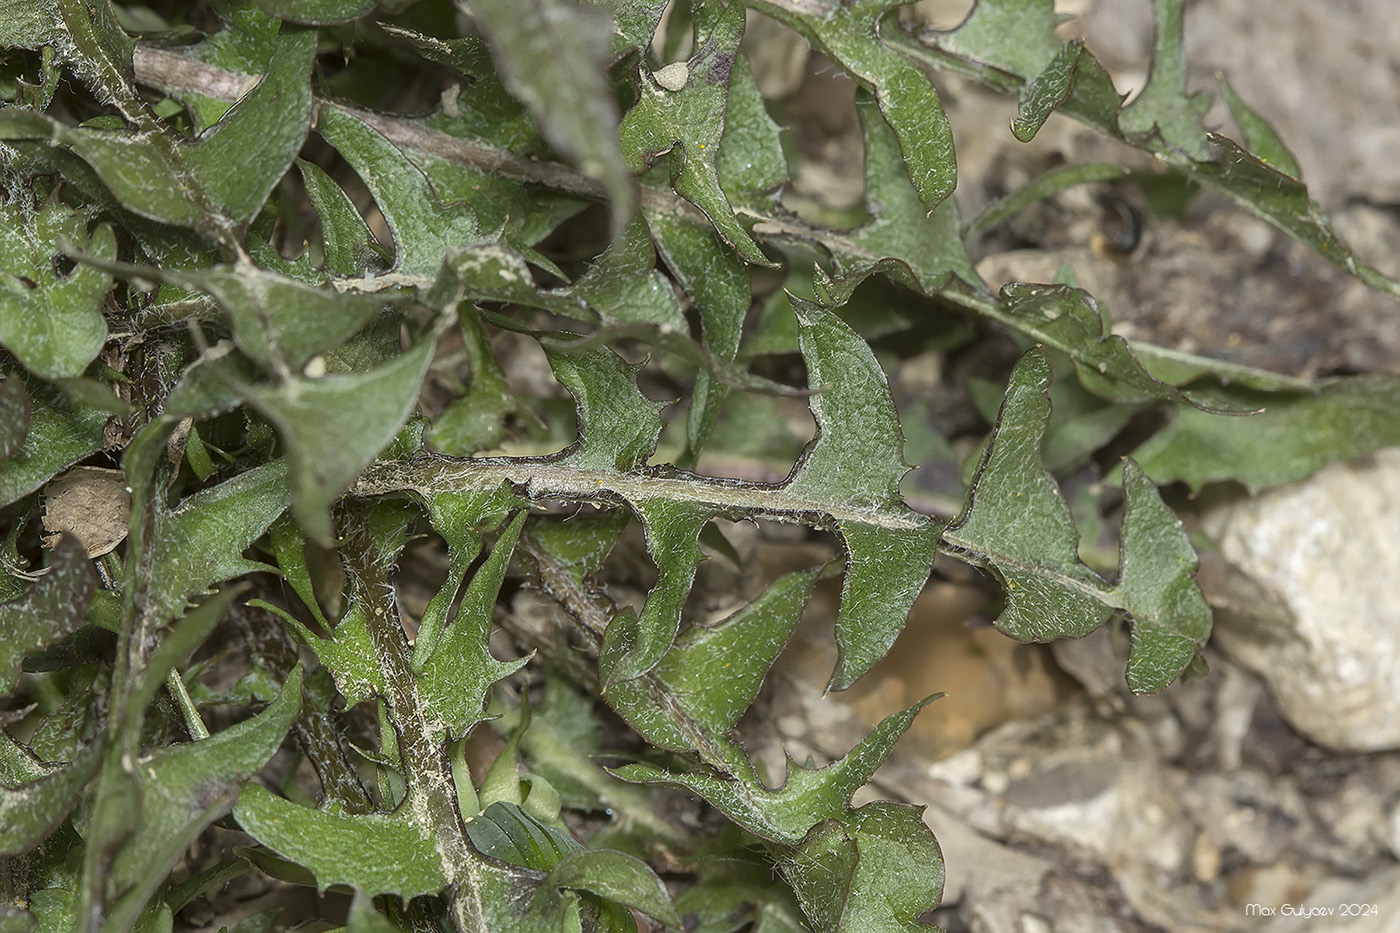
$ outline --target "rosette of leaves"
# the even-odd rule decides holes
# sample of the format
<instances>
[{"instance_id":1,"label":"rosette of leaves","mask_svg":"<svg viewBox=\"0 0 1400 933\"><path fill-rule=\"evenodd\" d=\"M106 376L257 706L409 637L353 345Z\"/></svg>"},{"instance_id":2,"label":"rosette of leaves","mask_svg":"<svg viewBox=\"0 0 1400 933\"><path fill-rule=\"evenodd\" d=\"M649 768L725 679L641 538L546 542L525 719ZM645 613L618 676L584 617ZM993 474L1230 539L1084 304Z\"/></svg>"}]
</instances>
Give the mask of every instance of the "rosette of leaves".
<instances>
[{"instance_id":1,"label":"rosette of leaves","mask_svg":"<svg viewBox=\"0 0 1400 933\"><path fill-rule=\"evenodd\" d=\"M1396 286L1350 252L1310 201L1283 144L1232 94L1243 144L1205 133L1182 77L1179 2L1158 0L1158 51L1148 88L1127 108L1086 48L1057 39L1050 0L984 0L957 31L923 37L901 31L893 3L703 2L666 2L221 0L184 7L92 0L0 3L0 354L0 488L4 504L0 671L10 696L0 733L0 927L159 930L240 875L346 895L334 920L354 929L633 930L643 921L677 929L907 930L938 903L944 871L936 841L910 802L850 803L927 701L891 715L836 763L788 762L786 782L771 787L736 734L823 568L783 575L725 620L699 626L686 610L706 548L725 550L714 519L792 523L834 536L844 557L831 690L846 689L888 653L937 556L982 567L1004 593L997 625L1021 640L1080 636L1116 616L1130 624L1129 686L1158 691L1198 660L1210 626L1187 536L1152 481L1275 483L1396 440L1393 382L1376 376L1310 385L1116 338L1090 296L1064 283L1018 283L993 296L978 278L953 201L956 155L929 68L952 70L1019 97L1015 134L1027 139L1056 108L1222 192L1381 290ZM861 328L922 336L952 308L1024 343L958 506L933 515L904 501L905 439L886 373ZM742 44L750 14L767 15L800 32L859 85L868 219L854 229L821 229L782 207L786 158ZM1117 564L1081 560L1076 518L1050 468L1085 459L1148 407L1171 416L1122 466ZM732 407L753 404L758 392L805 397L815 431L776 483L698 473ZM120 465L131 502L127 536L110 554L89 551L79 528L46 528L45 501L69 468ZM636 606L609 593L606 560L628 523L638 525L656 580ZM500 610L523 582L561 605L566 630L533 641ZM507 377L506 338L536 354L574 402L570 428L551 398ZM972 224L989 224L1062 187L1113 175L1092 165L1034 181ZM428 597L412 610L398 594L425 539L442 559ZM672 787L702 798L728 829L707 835L677 828ZM774 293L745 341L757 270L779 269L794 294ZM870 317L870 288L899 289L926 314ZM598 708L606 706L635 734L608 770ZM796 386L772 380L765 353L804 369ZM685 418L670 417L656 385L686 394ZM1332 425L1323 442L1295 426ZM1219 415L1268 408L1252 422Z\"/></svg>"}]
</instances>

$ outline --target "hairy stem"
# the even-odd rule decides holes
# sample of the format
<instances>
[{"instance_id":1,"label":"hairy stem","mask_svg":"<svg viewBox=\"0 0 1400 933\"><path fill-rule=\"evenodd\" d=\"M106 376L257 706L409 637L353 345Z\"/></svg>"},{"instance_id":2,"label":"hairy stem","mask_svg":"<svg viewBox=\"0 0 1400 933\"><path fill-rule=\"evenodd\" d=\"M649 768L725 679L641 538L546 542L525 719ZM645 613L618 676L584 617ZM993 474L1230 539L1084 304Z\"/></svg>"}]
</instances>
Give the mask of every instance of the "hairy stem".
<instances>
[{"instance_id":1,"label":"hairy stem","mask_svg":"<svg viewBox=\"0 0 1400 933\"><path fill-rule=\"evenodd\" d=\"M594 200L605 199L603 185L567 165L526 156L431 130L410 118L379 113L318 99L315 106L334 106L364 122L402 148L461 164L476 170ZM217 99L233 101L257 78L190 60L173 51L137 45L133 66L137 82L165 91L192 90ZM754 236L811 243L828 252L858 257L872 264L887 257L859 246L841 232L812 226L789 214L758 212L736 205L736 211L752 223ZM1024 81L1004 72L953 55L900 32L887 39L933 67L953 71L1000 92L1014 94ZM980 283L937 290L932 297L962 312L989 319L1030 335L1023 319L1007 313L1003 304ZM1134 353L1144 360L1166 359L1239 377L1263 376L1278 384L1278 375L1238 365L1223 369L1220 361L1129 341ZM669 189L642 185L640 200L648 209L664 211L698 224L710 225L703 213ZM815 0L757 0L756 8L781 16L824 15L828 8ZM371 286L376 289L402 283L394 276L380 276ZM1163 156L1179 170L1193 175L1194 164ZM359 279L345 283L349 288L361 288Z\"/></svg>"},{"instance_id":2,"label":"hairy stem","mask_svg":"<svg viewBox=\"0 0 1400 933\"><path fill-rule=\"evenodd\" d=\"M387 683L389 715L397 740L408 789L405 805L414 819L434 840L451 888L454 920L461 933L487 929L478 873L479 860L466 838L455 796L455 787L447 748L437 740L422 714L424 705L417 692L409 661L409 647L397 614L387 560L376 550L362 513L351 516L344 551L358 601L366 608L371 642Z\"/></svg>"}]
</instances>

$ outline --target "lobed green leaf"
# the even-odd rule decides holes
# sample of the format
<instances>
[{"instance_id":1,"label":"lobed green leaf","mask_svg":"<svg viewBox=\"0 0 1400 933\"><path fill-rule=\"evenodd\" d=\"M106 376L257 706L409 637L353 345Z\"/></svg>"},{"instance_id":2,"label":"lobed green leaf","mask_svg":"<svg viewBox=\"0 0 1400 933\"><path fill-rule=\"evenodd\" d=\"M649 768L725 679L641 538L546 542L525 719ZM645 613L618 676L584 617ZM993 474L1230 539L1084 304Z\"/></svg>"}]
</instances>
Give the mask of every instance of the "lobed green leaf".
<instances>
[{"instance_id":1,"label":"lobed green leaf","mask_svg":"<svg viewBox=\"0 0 1400 933\"><path fill-rule=\"evenodd\" d=\"M350 885L372 895L391 893L407 899L419 895L436 893L446 886L447 879L431 838L414 824L404 810L389 814L338 814L306 808L279 797L256 783L243 786L233 813L244 830L266 846L312 871L321 892L334 884Z\"/></svg>"},{"instance_id":2,"label":"lobed green leaf","mask_svg":"<svg viewBox=\"0 0 1400 933\"><path fill-rule=\"evenodd\" d=\"M243 558L243 552L289 506L288 461L281 458L244 472L220 484L187 497L171 510L158 494L153 503L153 516L146 539L147 551L137 559L146 593L143 610L159 623L176 617L190 599L218 583L267 569L265 565ZM135 488L141 481L137 468L129 456L124 464L129 482Z\"/></svg>"},{"instance_id":3,"label":"lobed green leaf","mask_svg":"<svg viewBox=\"0 0 1400 933\"><path fill-rule=\"evenodd\" d=\"M39 383L29 385L28 431L24 434L22 444L0 463L0 503L9 504L37 489L62 470L102 448L103 430L109 417L106 411L76 402L50 385ZM12 437L18 433L19 423L25 412L19 405L0 410L0 416L7 424L6 432Z\"/></svg>"},{"instance_id":4,"label":"lobed green leaf","mask_svg":"<svg viewBox=\"0 0 1400 933\"><path fill-rule=\"evenodd\" d=\"M866 200L872 219L864 225L835 237L822 237L832 256L835 277L819 272L813 287L820 302L828 306L844 305L857 286L873 273L882 272L919 293L934 294L953 277L970 284L981 283L961 238L956 204L948 199L927 213L919 204L905 172L905 163L894 136L877 116L869 94L861 93L856 99L866 150Z\"/></svg>"},{"instance_id":5,"label":"lobed green leaf","mask_svg":"<svg viewBox=\"0 0 1400 933\"><path fill-rule=\"evenodd\" d=\"M1182 0L1153 0L1155 16L1155 39L1151 70L1146 84L1138 94L1120 113L1119 121L1124 130L1144 136L1155 135L1161 144L1195 161L1203 161L1207 158L1206 135L1201 122L1212 101L1208 92L1186 93L1186 67L1183 41Z\"/></svg>"},{"instance_id":6,"label":"lobed green leaf","mask_svg":"<svg viewBox=\"0 0 1400 933\"><path fill-rule=\"evenodd\" d=\"M956 164L951 130L935 89L921 69L881 37L880 22L891 9L902 4L903 0L862 0L830 6L823 14L799 12L792 6L764 0L753 0L752 6L806 35L815 47L845 71L862 87L872 92L885 121L897 137L911 183L924 206L931 211L949 197L956 185Z\"/></svg>"},{"instance_id":7,"label":"lobed green leaf","mask_svg":"<svg viewBox=\"0 0 1400 933\"><path fill-rule=\"evenodd\" d=\"M752 773L736 778L701 772L673 774L650 765L630 764L613 770L618 777L640 783L668 783L682 786L698 794L749 832L774 842L792 846L800 845L814 827L826 820L842 821L849 813L850 796L869 779L922 708L935 698L931 697L910 708L886 718L843 758L821 769L809 769L788 758L786 783L774 791L763 787Z\"/></svg>"},{"instance_id":8,"label":"lobed green leaf","mask_svg":"<svg viewBox=\"0 0 1400 933\"><path fill-rule=\"evenodd\" d=\"M739 222L720 183L718 168L732 71L744 29L744 5L735 3L726 8L704 45L686 63L675 63L644 75L640 85L640 99L624 117L619 131L623 153L633 171L641 172L658 155L670 152L670 178L675 191L702 211L727 243L748 262L764 266L773 265Z\"/></svg>"},{"instance_id":9,"label":"lobed green leaf","mask_svg":"<svg viewBox=\"0 0 1400 933\"><path fill-rule=\"evenodd\" d=\"M1273 128L1237 94L1227 80L1222 77L1219 81L1223 99L1242 134L1245 147L1262 163L1287 176L1301 180L1302 174L1296 158Z\"/></svg>"},{"instance_id":10,"label":"lobed green leaf","mask_svg":"<svg viewBox=\"0 0 1400 933\"><path fill-rule=\"evenodd\" d=\"M176 858L195 836L232 807L241 784L262 768L279 748L301 705L302 673L298 666L287 678L276 700L258 715L201 741L157 749L144 759L137 773L141 811L139 827L116 854L107 883L114 897L133 889L144 893L140 903L162 881Z\"/></svg>"},{"instance_id":11,"label":"lobed green leaf","mask_svg":"<svg viewBox=\"0 0 1400 933\"><path fill-rule=\"evenodd\" d=\"M100 351L107 337L107 325L99 307L111 288L111 279L101 271L83 263L61 275L58 268L66 251L90 253L105 260L116 257L116 239L111 227L103 224L88 232L89 217L53 199L38 207L25 207L21 198L14 198L0 206L0 267L6 271L0 278L0 342L33 374L48 379L79 376Z\"/></svg>"},{"instance_id":12,"label":"lobed green leaf","mask_svg":"<svg viewBox=\"0 0 1400 933\"><path fill-rule=\"evenodd\" d=\"M1210 633L1212 613L1193 577L1199 563L1181 523L1162 501L1155 485L1130 458L1124 462L1123 481L1125 504L1121 535L1121 553L1117 592L1132 617L1132 639L1127 668L1127 684L1136 694L1164 690L1200 653Z\"/></svg>"},{"instance_id":13,"label":"lobed green leaf","mask_svg":"<svg viewBox=\"0 0 1400 933\"><path fill-rule=\"evenodd\" d=\"M325 104L319 107L316 128L319 134L347 160L366 184L392 233L396 258L391 270L414 281L432 281L449 252L488 242L482 234L475 213L467 204L443 204L424 174L392 141L345 109Z\"/></svg>"},{"instance_id":14,"label":"lobed green leaf","mask_svg":"<svg viewBox=\"0 0 1400 933\"><path fill-rule=\"evenodd\" d=\"M24 854L42 843L61 825L100 763L101 743L94 742L88 745L70 762L43 775L24 782L11 780L8 774L0 787L0 854L10 857Z\"/></svg>"},{"instance_id":15,"label":"lobed green leaf","mask_svg":"<svg viewBox=\"0 0 1400 933\"><path fill-rule=\"evenodd\" d=\"M523 667L529 660L528 656L509 662L499 661L490 654L487 642L499 590L525 517L523 513L515 518L499 537L489 557L467 586L455 617L432 641L417 681L417 689L423 705L419 713L441 721L443 732L449 740L461 738L486 717L485 706L491 686ZM456 591L460 576L443 589Z\"/></svg>"},{"instance_id":16,"label":"lobed green leaf","mask_svg":"<svg viewBox=\"0 0 1400 933\"><path fill-rule=\"evenodd\" d=\"M612 902L632 907L670 927L681 927L681 920L661 879L643 862L625 853L608 850L583 850L566 854L550 871L550 882L560 888L589 892Z\"/></svg>"},{"instance_id":17,"label":"lobed green leaf","mask_svg":"<svg viewBox=\"0 0 1400 933\"><path fill-rule=\"evenodd\" d=\"M488 36L497 66L513 94L530 108L542 130L557 149L576 160L584 173L602 181L612 204L614 232L620 232L635 203L635 187L618 146L618 108L605 74L610 55L613 27L604 10L566 0L474 0L472 10Z\"/></svg>"},{"instance_id":18,"label":"lobed green leaf","mask_svg":"<svg viewBox=\"0 0 1400 933\"><path fill-rule=\"evenodd\" d=\"M7 693L14 688L25 655L59 641L82 625L97 586L96 575L81 542L73 535L65 533L58 540L50 567L20 597L0 603L0 689Z\"/></svg>"},{"instance_id":19,"label":"lobed green leaf","mask_svg":"<svg viewBox=\"0 0 1400 933\"><path fill-rule=\"evenodd\" d=\"M943 539L964 560L984 565L994 573L1006 591L1005 607L997 621L998 627L1022 641L1040 641L1085 635L1106 620L1111 610L1104 582L1078 559L1078 535L1070 510L1056 483L1041 463L1040 446L1050 414L1047 392L1052 371L1044 351L1034 348L1021 359L1013 373L992 435L983 454L962 512L943 532Z\"/></svg>"},{"instance_id":20,"label":"lobed green leaf","mask_svg":"<svg viewBox=\"0 0 1400 933\"><path fill-rule=\"evenodd\" d=\"M1313 391L1237 391L1243 403L1256 406L1261 413L1250 418L1246 432L1237 423L1184 407L1175 412L1171 422L1132 452L1144 471L1161 483L1182 481L1196 491L1209 483L1236 480L1253 493L1268 487L1303 480L1331 461L1350 459L1400 442L1400 425L1394 415L1400 403L1400 384L1392 375L1372 374L1324 381Z\"/></svg>"},{"instance_id":21,"label":"lobed green leaf","mask_svg":"<svg viewBox=\"0 0 1400 933\"><path fill-rule=\"evenodd\" d=\"M898 483L909 468L903 458L903 437L884 373L863 339L834 315L799 299L793 299L810 386L815 392L808 401L818 430L783 487L784 491L815 502L841 502L854 512L835 524L849 555L835 631L840 654L828 688L845 689L889 651L925 581L933 559L935 531L933 521L905 506Z\"/></svg>"},{"instance_id":22,"label":"lobed green leaf","mask_svg":"<svg viewBox=\"0 0 1400 933\"><path fill-rule=\"evenodd\" d=\"M291 374L278 385L239 385L240 393L275 425L288 447L287 476L291 491L293 515L313 539L325 545L333 540L329 509L362 470L389 445L412 411L435 344L427 340L381 366L362 372L311 377Z\"/></svg>"}]
</instances>

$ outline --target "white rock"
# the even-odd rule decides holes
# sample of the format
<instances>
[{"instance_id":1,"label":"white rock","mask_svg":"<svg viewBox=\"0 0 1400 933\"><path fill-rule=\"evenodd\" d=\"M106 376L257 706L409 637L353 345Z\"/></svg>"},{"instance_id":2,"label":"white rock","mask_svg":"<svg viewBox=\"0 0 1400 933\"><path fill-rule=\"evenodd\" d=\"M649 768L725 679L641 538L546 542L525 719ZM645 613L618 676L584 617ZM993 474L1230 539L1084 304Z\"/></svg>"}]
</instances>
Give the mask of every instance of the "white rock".
<instances>
[{"instance_id":1,"label":"white rock","mask_svg":"<svg viewBox=\"0 0 1400 933\"><path fill-rule=\"evenodd\" d=\"M688 82L689 74L687 66L684 62L673 62L654 72L653 76L660 85L667 90L673 92L682 90Z\"/></svg>"},{"instance_id":2,"label":"white rock","mask_svg":"<svg viewBox=\"0 0 1400 933\"><path fill-rule=\"evenodd\" d=\"M1332 465L1305 482L1267 491L1255 497L1208 510L1202 523L1228 561L1277 598L1279 613L1261 613L1244 623L1229 614L1217 620L1216 642L1265 679L1282 714L1301 732L1318 743L1340 751L1370 751L1400 748L1400 543L1400 449L1391 449L1352 463Z\"/></svg>"}]
</instances>

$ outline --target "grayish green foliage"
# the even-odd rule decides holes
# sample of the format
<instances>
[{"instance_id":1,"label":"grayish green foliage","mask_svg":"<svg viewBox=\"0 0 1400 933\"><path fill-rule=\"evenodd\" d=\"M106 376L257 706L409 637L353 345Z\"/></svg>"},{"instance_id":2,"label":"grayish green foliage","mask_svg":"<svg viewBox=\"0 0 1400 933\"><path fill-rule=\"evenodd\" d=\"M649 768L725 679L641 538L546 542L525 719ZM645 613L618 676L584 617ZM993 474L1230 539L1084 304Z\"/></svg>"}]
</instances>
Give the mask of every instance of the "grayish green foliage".
<instances>
[{"instance_id":1,"label":"grayish green foliage","mask_svg":"<svg viewBox=\"0 0 1400 933\"><path fill-rule=\"evenodd\" d=\"M832 5L824 15L813 15L794 4L755 0L752 7L769 14L807 36L814 46L842 68L864 88L873 93L883 117L897 136L912 184L925 208L931 210L951 195L957 179L951 132L939 99L926 75L900 52L886 45L879 27L885 14L900 3L889 0L863 0Z\"/></svg>"},{"instance_id":2,"label":"grayish green foliage","mask_svg":"<svg viewBox=\"0 0 1400 933\"><path fill-rule=\"evenodd\" d=\"M670 152L670 182L677 192L705 213L723 238L747 262L768 266L769 260L735 216L720 183L718 168L731 76L744 26L744 10L740 3L728 7L703 46L688 62L671 64L653 74L646 75L640 83L640 100L628 113L621 126L620 136L631 170L640 171L661 153Z\"/></svg>"},{"instance_id":3,"label":"grayish green foliage","mask_svg":"<svg viewBox=\"0 0 1400 933\"><path fill-rule=\"evenodd\" d=\"M489 38L500 71L509 89L529 106L547 137L558 150L576 159L585 173L602 181L613 205L614 229L619 229L632 212L634 185L619 147L617 106L605 78L604 67L611 44L611 25L604 11L564 0L477 0L470 7Z\"/></svg>"},{"instance_id":4,"label":"grayish green foliage","mask_svg":"<svg viewBox=\"0 0 1400 933\"><path fill-rule=\"evenodd\" d=\"M40 384L26 394L29 401L28 424L19 447L0 463L0 501L8 504L35 490L64 469L101 448L103 427L109 419L108 412L76 402L51 385ZM19 420L24 417L23 406L7 407L2 415L8 423L7 432L12 439L19 432Z\"/></svg>"},{"instance_id":5,"label":"grayish green foliage","mask_svg":"<svg viewBox=\"0 0 1400 933\"><path fill-rule=\"evenodd\" d=\"M0 684L8 691L13 689L25 655L56 642L76 629L82 622L96 587L95 575L80 542L67 534L60 541L54 552L53 563L45 574L37 579L23 595L0 604Z\"/></svg>"},{"instance_id":6,"label":"grayish green foliage","mask_svg":"<svg viewBox=\"0 0 1400 933\"><path fill-rule=\"evenodd\" d=\"M149 536L150 551L141 558L141 571L145 576L147 602L142 611L163 622L175 617L190 599L217 583L249 573L264 570L266 566L243 558L242 553L288 506L287 462L280 459L255 468L183 500L172 510L159 494L154 498Z\"/></svg>"},{"instance_id":7,"label":"grayish green foliage","mask_svg":"<svg viewBox=\"0 0 1400 933\"><path fill-rule=\"evenodd\" d=\"M49 379L80 375L106 342L107 327L98 307L111 287L111 281L101 270L82 264L63 277L58 274L54 260L65 249L77 249L105 259L115 258L116 243L112 229L104 224L88 234L88 218L53 201L40 206L25 205L22 194L0 205L0 267L7 273L0 280L0 342L34 375Z\"/></svg>"},{"instance_id":8,"label":"grayish green foliage","mask_svg":"<svg viewBox=\"0 0 1400 933\"><path fill-rule=\"evenodd\" d=\"M1157 40L1149 83L1129 108L1087 47L1059 39L1051 0L983 0L957 30L917 36L901 29L896 0L682 3L662 30L663 0L473 0L461 6L333 0L216 0L191 16L209 35L106 0L0 1L0 37L10 51L0 107L0 504L0 682L43 709L25 747L0 729L0 852L26 855L14 876L30 908L0 915L2 928L168 931L193 899L254 868L285 883L354 889L347 929L631 930L634 909L674 928L693 915L699 930L904 931L939 901L942 853L913 805L851 802L928 700L890 716L837 763L788 762L786 783L773 789L738 740L738 730L822 574L842 574L831 690L846 689L888 654L939 553L989 570L1005 589L998 626L1025 641L1082 635L1117 613L1132 626L1126 680L1134 692L1158 691L1198 661L1211 627L1190 543L1153 482L1237 480L1252 489L1302 478L1329 461L1398 442L1396 380L1375 375L1313 383L1122 340L1090 294L1065 283L1013 283L993 296L976 272L973 238L1073 184L1134 181L1115 165L1069 165L1033 180L962 224L950 196L958 176L948 124L926 68L949 71L1017 98L1012 135L1028 141L1057 110L1155 158L1178 179L1219 191L1379 290L1400 290L1343 244L1308 194L1286 145L1225 83L1240 143L1204 131L1205 94L1186 95L1180 0L1155 0ZM856 83L865 159L864 220L831 230L787 212L782 197L790 166L740 40L753 12L795 28ZM941 516L911 508L901 415L880 357L967 346L974 329L945 320L950 309L1010 333L1025 353L1010 374L980 373L966 387L995 424ZM693 589L706 556L743 563L713 519L782 521L831 534L842 565L787 573L721 621L704 624ZM45 558L34 543L46 483L85 459L122 464L133 507L123 550L93 568L73 538ZM1105 525L1095 502L1069 504L1056 476L1094 468L1130 425L1149 433L1123 465L1119 549L1079 537ZM655 574L637 608L616 603L608 557L634 519ZM182 853L229 811L256 842L185 878ZM753 390L805 395L816 433L805 447L760 399ZM732 824L727 834L691 833L674 819L677 787L703 798ZM561 606L562 632L529 627L514 598L524 584ZM606 747L594 705L608 704L654 752ZM484 775L470 773L465 753L493 721L511 737ZM314 766L323 797L272 767L284 747ZM585 842L565 831L561 807L613 815ZM698 867L676 904L648 863ZM758 451L771 483L713 474ZM444 554L417 610L417 561ZM917 449L951 455L952 445L920 424ZM222 729L202 719L213 703L244 710ZM584 208L602 198L612 221L601 239ZM303 682L297 643L317 662Z\"/></svg>"},{"instance_id":9,"label":"grayish green foliage","mask_svg":"<svg viewBox=\"0 0 1400 933\"><path fill-rule=\"evenodd\" d=\"M1040 445L1050 413L1048 393L1050 365L1043 351L1033 350L1016 366L997 420L997 427L984 452L962 513L944 532L944 540L970 556L977 555L995 572L1006 589L1006 604L997 625L1024 641L1047 641L1061 636L1079 637L1098 627L1111 612L1102 595L1104 584L1078 557L1078 538L1071 512L1055 481L1040 462Z\"/></svg>"},{"instance_id":10,"label":"grayish green foliage","mask_svg":"<svg viewBox=\"0 0 1400 933\"><path fill-rule=\"evenodd\" d=\"M8 377L0 381L0 412L4 413L0 421L0 460L7 460L20 451L29 433L33 413L32 404L23 381L16 377Z\"/></svg>"},{"instance_id":11,"label":"grayish green foliage","mask_svg":"<svg viewBox=\"0 0 1400 933\"><path fill-rule=\"evenodd\" d=\"M1380 447L1400 444L1400 427L1395 416L1400 400L1400 388L1392 378L1368 374L1354 379L1327 380L1312 391L1255 392L1250 396L1262 411L1248 421L1253 442L1242 449L1235 443L1240 426L1190 409L1179 410L1170 424L1135 450L1134 455L1147 473L1162 482L1183 481L1196 490L1212 482L1235 479L1253 491L1306 478L1329 461L1357 457Z\"/></svg>"},{"instance_id":12,"label":"grayish green foliage","mask_svg":"<svg viewBox=\"0 0 1400 933\"><path fill-rule=\"evenodd\" d=\"M57 829L72 807L83 787L91 778L99 761L99 745L93 744L86 747L79 755L62 767L26 782L7 777L0 793L0 851L6 857L20 855L33 849Z\"/></svg>"},{"instance_id":13,"label":"grayish green foliage","mask_svg":"<svg viewBox=\"0 0 1400 933\"><path fill-rule=\"evenodd\" d=\"M202 741L160 749L143 762L138 774L142 815L138 830L125 844L112 866L108 883L115 897L136 886L148 892L154 888L190 839L231 808L241 783L259 771L280 745L301 703L301 679L299 667L289 675L278 698L259 715Z\"/></svg>"},{"instance_id":14,"label":"grayish green foliage","mask_svg":"<svg viewBox=\"0 0 1400 933\"><path fill-rule=\"evenodd\" d=\"M434 852L431 839L413 826L406 813L352 815L327 813L296 805L271 793L260 785L250 784L243 788L234 812L241 825L265 845L313 872L320 891L334 884L347 884L372 894L393 893L406 897L437 892L446 884L446 878Z\"/></svg>"}]
</instances>

